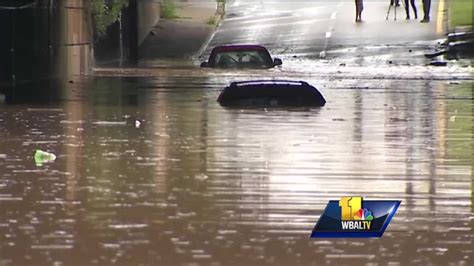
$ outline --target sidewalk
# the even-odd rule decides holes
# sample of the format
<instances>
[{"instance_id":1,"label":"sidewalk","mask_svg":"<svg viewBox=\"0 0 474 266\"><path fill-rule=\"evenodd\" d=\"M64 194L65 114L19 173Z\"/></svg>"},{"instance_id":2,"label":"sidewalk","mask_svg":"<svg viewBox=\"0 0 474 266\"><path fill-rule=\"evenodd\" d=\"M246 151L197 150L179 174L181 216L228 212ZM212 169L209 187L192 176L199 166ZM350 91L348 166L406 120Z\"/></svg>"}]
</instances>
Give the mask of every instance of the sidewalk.
<instances>
[{"instance_id":1,"label":"sidewalk","mask_svg":"<svg viewBox=\"0 0 474 266\"><path fill-rule=\"evenodd\" d=\"M161 59L186 59L193 58L215 29L215 26L208 23L210 19L216 15L217 7L216 1L198 1L194 0L189 2L185 1L175 2L176 14L178 18L172 19L161 19L159 23L155 26L153 30L146 38L140 47L139 57L143 61Z\"/></svg>"}]
</instances>

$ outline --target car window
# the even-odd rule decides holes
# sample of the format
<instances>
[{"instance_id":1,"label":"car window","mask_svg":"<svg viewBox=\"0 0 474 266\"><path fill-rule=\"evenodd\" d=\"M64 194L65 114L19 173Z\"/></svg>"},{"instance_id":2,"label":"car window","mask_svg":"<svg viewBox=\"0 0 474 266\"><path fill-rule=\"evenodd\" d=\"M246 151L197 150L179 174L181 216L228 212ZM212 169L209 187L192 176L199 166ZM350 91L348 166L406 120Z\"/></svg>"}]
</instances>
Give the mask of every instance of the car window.
<instances>
[{"instance_id":1,"label":"car window","mask_svg":"<svg viewBox=\"0 0 474 266\"><path fill-rule=\"evenodd\" d=\"M221 67L225 68L230 67L252 67L256 68L267 67L271 66L272 62L264 52L260 51L224 51L216 54L214 61L214 65L217 67Z\"/></svg>"}]
</instances>

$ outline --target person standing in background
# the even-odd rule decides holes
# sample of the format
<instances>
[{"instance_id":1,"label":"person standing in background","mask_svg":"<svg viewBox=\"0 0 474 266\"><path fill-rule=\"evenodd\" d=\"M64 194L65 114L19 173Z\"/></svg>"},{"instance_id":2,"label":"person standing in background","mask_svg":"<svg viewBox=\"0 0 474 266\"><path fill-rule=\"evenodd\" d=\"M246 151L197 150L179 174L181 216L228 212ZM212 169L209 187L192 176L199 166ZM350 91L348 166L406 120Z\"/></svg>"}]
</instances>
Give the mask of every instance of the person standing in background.
<instances>
[{"instance_id":1,"label":"person standing in background","mask_svg":"<svg viewBox=\"0 0 474 266\"><path fill-rule=\"evenodd\" d=\"M363 0L355 0L356 11L356 15L355 22L362 22L361 13L362 15L363 7Z\"/></svg>"},{"instance_id":2,"label":"person standing in background","mask_svg":"<svg viewBox=\"0 0 474 266\"><path fill-rule=\"evenodd\" d=\"M422 2L423 4L423 6L424 18L419 22L426 23L430 21L430 12L431 0L423 0Z\"/></svg>"},{"instance_id":3,"label":"person standing in background","mask_svg":"<svg viewBox=\"0 0 474 266\"><path fill-rule=\"evenodd\" d=\"M415 0L404 0L406 12L406 19L409 20L410 18L409 5L410 3L413 10L414 14L414 18L417 19L417 9L415 4Z\"/></svg>"}]
</instances>

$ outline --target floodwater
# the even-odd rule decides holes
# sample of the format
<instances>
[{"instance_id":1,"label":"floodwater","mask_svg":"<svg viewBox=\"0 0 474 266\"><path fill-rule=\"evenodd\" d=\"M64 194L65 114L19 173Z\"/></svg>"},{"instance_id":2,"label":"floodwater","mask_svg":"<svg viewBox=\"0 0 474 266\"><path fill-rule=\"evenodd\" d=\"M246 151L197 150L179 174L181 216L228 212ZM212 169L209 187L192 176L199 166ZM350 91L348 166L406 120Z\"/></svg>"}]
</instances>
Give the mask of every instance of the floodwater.
<instances>
[{"instance_id":1,"label":"floodwater","mask_svg":"<svg viewBox=\"0 0 474 266\"><path fill-rule=\"evenodd\" d=\"M325 107L306 109L224 109L215 101L221 89L231 81L262 76L262 72L236 73L213 71L208 75L190 68L171 73L154 69L143 70L101 71L97 77L68 83L63 101L46 104L0 105L0 265L318 265L324 263L336 265L379 264L401 265L408 264L471 265L474 260L473 169L472 143L473 77L455 80L447 67L442 70L422 68L410 69L412 79L378 76L378 69L346 77L338 70L328 76L324 69L316 75L284 75L293 79L304 79L319 88L328 101ZM372 199L402 200L401 206L381 239L310 239L310 233L328 201L351 195ZM56 161L37 166L33 158L37 148L57 155ZM385 75L394 75L398 70L393 68Z\"/></svg>"}]
</instances>

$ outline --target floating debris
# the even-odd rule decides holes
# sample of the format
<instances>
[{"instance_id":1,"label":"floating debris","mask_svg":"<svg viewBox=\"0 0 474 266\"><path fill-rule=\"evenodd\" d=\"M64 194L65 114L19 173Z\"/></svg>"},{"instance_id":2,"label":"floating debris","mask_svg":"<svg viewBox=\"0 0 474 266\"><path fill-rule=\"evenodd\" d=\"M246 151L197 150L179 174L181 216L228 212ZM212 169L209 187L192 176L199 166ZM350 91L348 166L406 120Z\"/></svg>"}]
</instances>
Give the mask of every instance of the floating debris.
<instances>
[{"instance_id":1,"label":"floating debris","mask_svg":"<svg viewBox=\"0 0 474 266\"><path fill-rule=\"evenodd\" d=\"M57 156L52 153L47 152L40 150L36 150L35 152L34 159L37 166L41 166L45 163L55 162L56 157Z\"/></svg>"},{"instance_id":2,"label":"floating debris","mask_svg":"<svg viewBox=\"0 0 474 266\"><path fill-rule=\"evenodd\" d=\"M194 177L195 179L200 181L204 181L208 179L208 176L202 173L200 174L199 174Z\"/></svg>"},{"instance_id":3,"label":"floating debris","mask_svg":"<svg viewBox=\"0 0 474 266\"><path fill-rule=\"evenodd\" d=\"M122 126L127 124L126 121L96 121L91 123L95 125L107 126L111 126L122 125Z\"/></svg>"}]
</instances>

